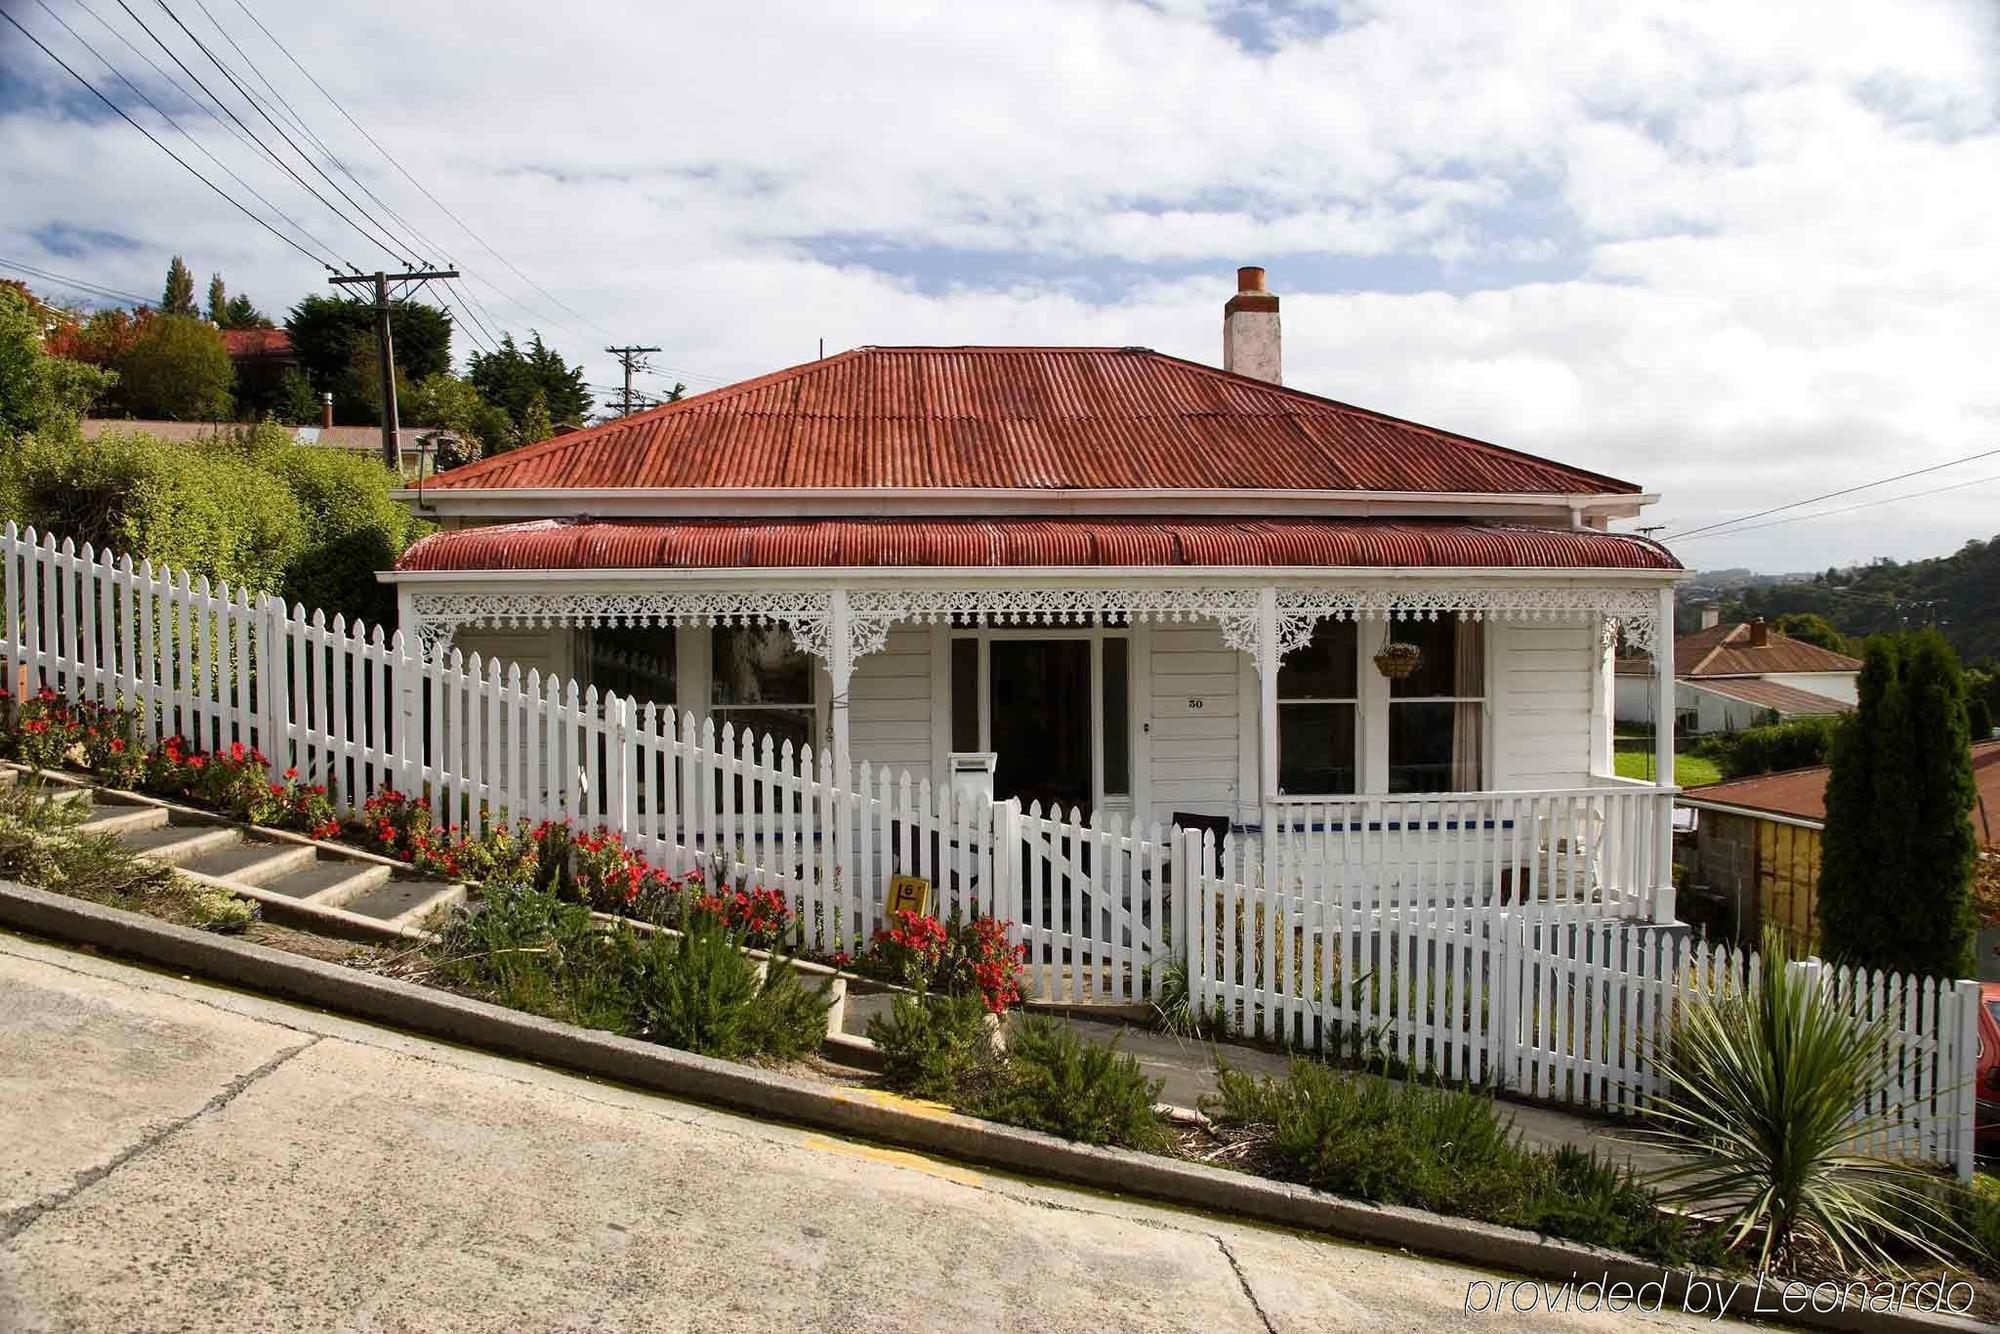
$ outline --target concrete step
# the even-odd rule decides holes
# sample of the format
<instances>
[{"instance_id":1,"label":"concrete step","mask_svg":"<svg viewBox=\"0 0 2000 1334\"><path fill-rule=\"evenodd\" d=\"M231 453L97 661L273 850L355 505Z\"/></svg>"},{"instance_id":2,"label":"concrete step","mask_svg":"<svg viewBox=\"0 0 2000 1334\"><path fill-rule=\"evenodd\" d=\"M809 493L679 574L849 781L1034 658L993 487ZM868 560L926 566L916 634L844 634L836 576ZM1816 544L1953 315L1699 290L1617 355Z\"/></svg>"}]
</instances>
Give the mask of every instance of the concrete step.
<instances>
[{"instance_id":1,"label":"concrete step","mask_svg":"<svg viewBox=\"0 0 2000 1334\"><path fill-rule=\"evenodd\" d=\"M80 828L85 832L122 834L167 825L170 813L162 808L145 805L98 800L92 803L89 813Z\"/></svg>"},{"instance_id":2,"label":"concrete step","mask_svg":"<svg viewBox=\"0 0 2000 1334\"><path fill-rule=\"evenodd\" d=\"M417 922L437 908L462 900L465 896L463 887L436 880L412 879L391 879L341 904L346 911L400 924Z\"/></svg>"},{"instance_id":3,"label":"concrete step","mask_svg":"<svg viewBox=\"0 0 2000 1334\"><path fill-rule=\"evenodd\" d=\"M324 907L344 907L349 899L365 893L389 879L392 870L388 866L331 857L321 857L285 873L260 882L260 887Z\"/></svg>"},{"instance_id":4,"label":"concrete step","mask_svg":"<svg viewBox=\"0 0 2000 1334\"><path fill-rule=\"evenodd\" d=\"M183 869L208 876L260 886L314 863L317 855L312 847L285 843L245 839L235 844L204 853L184 863Z\"/></svg>"},{"instance_id":5,"label":"concrete step","mask_svg":"<svg viewBox=\"0 0 2000 1334\"><path fill-rule=\"evenodd\" d=\"M237 844L242 837L234 828L195 824L168 823L119 834L120 841L134 850L155 860L179 867L200 856Z\"/></svg>"}]
</instances>

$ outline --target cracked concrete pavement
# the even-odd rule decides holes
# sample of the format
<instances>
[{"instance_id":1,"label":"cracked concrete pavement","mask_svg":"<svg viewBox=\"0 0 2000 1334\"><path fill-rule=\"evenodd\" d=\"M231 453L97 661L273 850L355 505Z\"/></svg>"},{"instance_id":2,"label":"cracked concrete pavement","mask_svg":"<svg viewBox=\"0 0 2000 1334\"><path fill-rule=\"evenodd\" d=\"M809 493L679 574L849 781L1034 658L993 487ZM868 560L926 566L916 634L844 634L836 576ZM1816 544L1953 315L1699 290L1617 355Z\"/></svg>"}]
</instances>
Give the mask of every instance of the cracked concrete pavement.
<instances>
[{"instance_id":1,"label":"cracked concrete pavement","mask_svg":"<svg viewBox=\"0 0 2000 1334\"><path fill-rule=\"evenodd\" d=\"M0 1329L27 1330L1025 1329L1462 1329L1471 1269L1039 1183L647 1095L0 933ZM1566 1313L1534 1320L1553 1329L1711 1324L1686 1317Z\"/></svg>"}]
</instances>

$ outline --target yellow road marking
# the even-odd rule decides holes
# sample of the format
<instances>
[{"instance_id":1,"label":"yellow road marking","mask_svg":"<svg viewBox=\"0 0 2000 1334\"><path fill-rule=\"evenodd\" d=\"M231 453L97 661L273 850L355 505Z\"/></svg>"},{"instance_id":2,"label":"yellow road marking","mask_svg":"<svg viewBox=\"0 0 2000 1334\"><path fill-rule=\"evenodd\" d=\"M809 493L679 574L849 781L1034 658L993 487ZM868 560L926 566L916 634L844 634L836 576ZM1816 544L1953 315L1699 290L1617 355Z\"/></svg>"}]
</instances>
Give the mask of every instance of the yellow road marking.
<instances>
[{"instance_id":1,"label":"yellow road marking","mask_svg":"<svg viewBox=\"0 0 2000 1334\"><path fill-rule=\"evenodd\" d=\"M984 1178L979 1174L964 1168L942 1163L915 1153L837 1140L819 1136L807 1136L804 1141L806 1147L873 1162L913 1169L962 1185L979 1186L984 1184Z\"/></svg>"}]
</instances>

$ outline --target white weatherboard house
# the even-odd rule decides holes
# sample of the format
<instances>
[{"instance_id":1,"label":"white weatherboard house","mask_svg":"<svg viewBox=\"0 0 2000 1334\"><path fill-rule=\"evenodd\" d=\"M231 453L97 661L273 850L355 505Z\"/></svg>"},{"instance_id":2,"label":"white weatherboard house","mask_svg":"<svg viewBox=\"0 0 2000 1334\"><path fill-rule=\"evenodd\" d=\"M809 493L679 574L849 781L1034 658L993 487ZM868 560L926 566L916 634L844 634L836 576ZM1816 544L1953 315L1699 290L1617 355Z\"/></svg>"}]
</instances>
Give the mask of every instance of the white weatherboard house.
<instances>
[{"instance_id":1,"label":"white weatherboard house","mask_svg":"<svg viewBox=\"0 0 2000 1334\"><path fill-rule=\"evenodd\" d=\"M1656 542L1608 529L1653 500L1634 484L1283 386L1277 297L1247 268L1225 310L1223 370L1135 347L862 347L520 449L429 479L402 494L443 530L411 547L394 572L403 624L427 654L476 652L773 736L938 785L992 755L993 796L1137 826L1157 821L1232 831L1245 847L1274 828L1312 833L1335 860L1390 831L1400 857L1486 860L1496 900L1521 869L1460 835L1542 822L1543 844L1567 848L1623 830L1618 892L1671 920L1667 838L1671 793L1612 775L1612 644L1650 645L1670 617L1680 564Z\"/></svg>"}]
</instances>

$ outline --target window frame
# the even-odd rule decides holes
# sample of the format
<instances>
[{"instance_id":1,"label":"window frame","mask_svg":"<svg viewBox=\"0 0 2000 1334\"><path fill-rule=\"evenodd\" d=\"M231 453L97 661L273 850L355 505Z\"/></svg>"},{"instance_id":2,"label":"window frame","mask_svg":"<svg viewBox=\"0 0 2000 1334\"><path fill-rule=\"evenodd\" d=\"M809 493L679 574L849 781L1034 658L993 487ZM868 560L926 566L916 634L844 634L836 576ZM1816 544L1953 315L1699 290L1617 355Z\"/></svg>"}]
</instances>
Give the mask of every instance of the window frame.
<instances>
[{"instance_id":1,"label":"window frame","mask_svg":"<svg viewBox=\"0 0 2000 1334\"><path fill-rule=\"evenodd\" d=\"M1492 770L1492 648L1487 623L1451 614L1447 623L1443 618L1431 624L1448 623L1453 626L1454 638L1469 626L1476 626L1479 634L1480 680L1486 691L1479 695L1445 695L1397 696L1391 680L1383 696L1385 705L1382 721L1385 745L1385 761L1381 779L1383 796L1415 797L1485 790ZM1402 705L1439 705L1479 705L1480 770L1475 784L1469 788L1449 787L1433 792L1415 789L1399 791L1392 785L1396 763L1393 750L1395 738L1393 709ZM1394 638L1394 623L1387 627L1388 638Z\"/></svg>"},{"instance_id":2,"label":"window frame","mask_svg":"<svg viewBox=\"0 0 2000 1334\"><path fill-rule=\"evenodd\" d=\"M1367 783L1366 767L1367 737L1363 648L1365 636L1360 632L1360 622L1323 620L1313 628L1316 638L1322 626L1349 625L1355 628L1354 642L1355 660L1354 689L1352 697L1276 695L1273 743L1277 750L1275 771L1279 774L1278 798L1285 800L1309 800L1351 797L1365 794ZM1291 792L1282 787L1283 730L1288 706L1321 706L1330 705L1350 705L1354 711L1352 771L1354 775L1354 790L1349 792ZM1279 680L1283 679L1283 662L1278 666Z\"/></svg>"},{"instance_id":3,"label":"window frame","mask_svg":"<svg viewBox=\"0 0 2000 1334\"><path fill-rule=\"evenodd\" d=\"M713 722L718 739L724 726L734 724L740 734L746 726L761 738L770 734L751 720L755 714L810 714L811 720L808 743L816 755L828 744L829 708L823 683L824 673L818 660L799 646L790 626L781 622L740 626L718 625L706 627L701 656L702 678L699 684L701 715ZM718 682L714 668L719 636L748 630L776 631L786 636L793 651L806 661L807 698L802 701L744 703L724 703L717 700ZM683 680L683 691L691 683ZM774 746L783 742L774 737Z\"/></svg>"}]
</instances>

